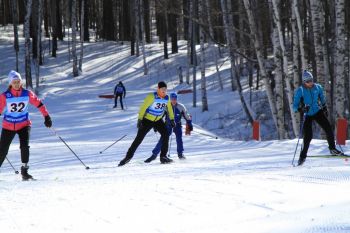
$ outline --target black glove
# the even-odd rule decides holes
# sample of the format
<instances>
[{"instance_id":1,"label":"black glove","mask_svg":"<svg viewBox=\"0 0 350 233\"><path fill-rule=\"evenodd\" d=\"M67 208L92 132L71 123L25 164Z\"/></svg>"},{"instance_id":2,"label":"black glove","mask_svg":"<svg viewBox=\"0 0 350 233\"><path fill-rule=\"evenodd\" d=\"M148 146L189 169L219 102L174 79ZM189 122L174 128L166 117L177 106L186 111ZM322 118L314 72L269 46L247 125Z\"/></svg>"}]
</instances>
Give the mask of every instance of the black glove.
<instances>
[{"instance_id":1,"label":"black glove","mask_svg":"<svg viewBox=\"0 0 350 233\"><path fill-rule=\"evenodd\" d=\"M137 126L138 129L141 129L143 126L142 120L138 119Z\"/></svg>"},{"instance_id":2,"label":"black glove","mask_svg":"<svg viewBox=\"0 0 350 233\"><path fill-rule=\"evenodd\" d=\"M174 120L170 120L171 127L173 128L177 125L176 124Z\"/></svg>"},{"instance_id":3,"label":"black glove","mask_svg":"<svg viewBox=\"0 0 350 233\"><path fill-rule=\"evenodd\" d=\"M189 131L193 131L193 126L191 122L190 124L188 124Z\"/></svg>"},{"instance_id":4,"label":"black glove","mask_svg":"<svg viewBox=\"0 0 350 233\"><path fill-rule=\"evenodd\" d=\"M310 111L310 106L308 105L304 105L306 106L300 107L299 106L298 111L302 113L308 113L309 109Z\"/></svg>"},{"instance_id":5,"label":"black glove","mask_svg":"<svg viewBox=\"0 0 350 233\"><path fill-rule=\"evenodd\" d=\"M44 123L46 127L50 128L52 125L52 121L49 115L47 115L46 117L45 115L45 119Z\"/></svg>"},{"instance_id":6,"label":"black glove","mask_svg":"<svg viewBox=\"0 0 350 233\"><path fill-rule=\"evenodd\" d=\"M325 116L328 117L328 110L326 105L323 105L322 108L322 110Z\"/></svg>"}]
</instances>

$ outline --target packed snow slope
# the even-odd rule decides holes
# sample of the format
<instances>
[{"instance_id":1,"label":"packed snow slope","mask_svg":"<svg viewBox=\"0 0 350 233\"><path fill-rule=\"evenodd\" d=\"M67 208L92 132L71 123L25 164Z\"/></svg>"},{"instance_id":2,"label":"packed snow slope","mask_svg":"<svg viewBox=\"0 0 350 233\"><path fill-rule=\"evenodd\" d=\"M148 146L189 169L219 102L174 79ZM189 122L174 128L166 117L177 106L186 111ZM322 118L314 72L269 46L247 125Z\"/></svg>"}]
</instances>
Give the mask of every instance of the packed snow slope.
<instances>
[{"instance_id":1,"label":"packed snow slope","mask_svg":"<svg viewBox=\"0 0 350 233\"><path fill-rule=\"evenodd\" d=\"M31 108L32 129L30 171L37 181L22 182L6 161L0 169L0 218L1 232L7 233L76 232L143 232L202 233L225 232L256 233L297 233L350 232L350 189L350 173L348 161L344 159L312 157L308 159L303 167L292 167L291 162L297 140L255 142L251 141L236 141L220 138L216 139L198 133L211 134L198 126L202 124L200 110L191 108L192 95L181 96L179 100L197 115L194 121L195 131L191 136L184 136L186 161L177 160L174 135L172 139L170 154L174 160L173 164L161 165L158 160L150 164L142 162L149 156L160 136L152 131L148 134L132 160L123 167L117 167L118 162L123 158L135 135L138 109L147 93L154 90L158 80L168 80L170 89L178 89L175 73L168 72L161 62L161 45L148 45L151 75L144 77L142 73L142 59L129 56L128 46L105 42L86 44L83 75L73 78L65 44L61 44L57 59L46 57L44 66L41 71L42 79L40 94L48 108L56 131L91 169L87 171L54 133L43 126L43 118L35 108ZM6 74L14 65L14 55L10 41L4 36L0 39L1 89L6 90ZM110 94L118 80L123 81L127 89L126 111L112 110L112 100L98 98L98 94ZM18 138L12 143L8 157L17 170L21 167ZM309 155L328 154L326 142L321 140L313 140ZM227 102L227 97L220 92L210 91L211 103ZM128 135L123 139L100 155L101 151L123 135ZM184 58L178 55L171 57L168 65ZM181 52L185 54L184 46Z\"/></svg>"}]
</instances>

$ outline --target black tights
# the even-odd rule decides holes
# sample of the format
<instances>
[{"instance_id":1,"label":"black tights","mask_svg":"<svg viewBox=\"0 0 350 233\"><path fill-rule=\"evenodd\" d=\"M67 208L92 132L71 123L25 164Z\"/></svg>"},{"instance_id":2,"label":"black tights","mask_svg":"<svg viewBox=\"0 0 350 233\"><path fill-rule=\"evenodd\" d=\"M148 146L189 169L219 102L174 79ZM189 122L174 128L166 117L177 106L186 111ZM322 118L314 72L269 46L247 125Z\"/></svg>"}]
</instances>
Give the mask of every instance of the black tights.
<instances>
[{"instance_id":1,"label":"black tights","mask_svg":"<svg viewBox=\"0 0 350 233\"><path fill-rule=\"evenodd\" d=\"M309 146L313 136L312 126L312 122L315 120L321 128L325 131L329 147L329 149L334 149L335 147L334 134L333 134L331 126L328 120L324 114L323 111L318 111L315 115L306 117L303 128L303 149L300 155L300 157L306 157Z\"/></svg>"},{"instance_id":2,"label":"black tights","mask_svg":"<svg viewBox=\"0 0 350 233\"><path fill-rule=\"evenodd\" d=\"M160 157L166 157L166 155L168 151L168 147L169 137L166 126L162 119L154 122L146 119L145 119L143 120L142 121L142 127L138 129L137 135L129 149L126 155L127 158L132 158L136 150L141 143L148 132L153 128L154 128L161 134L161 138L162 144Z\"/></svg>"},{"instance_id":3,"label":"black tights","mask_svg":"<svg viewBox=\"0 0 350 233\"><path fill-rule=\"evenodd\" d=\"M0 168L8 153L10 145L12 141L16 134L18 134L20 142L21 155L21 159L22 163L28 163L29 161L29 139L31 127L27 126L17 131L13 131L5 129L2 129L1 135L0 148Z\"/></svg>"}]
</instances>

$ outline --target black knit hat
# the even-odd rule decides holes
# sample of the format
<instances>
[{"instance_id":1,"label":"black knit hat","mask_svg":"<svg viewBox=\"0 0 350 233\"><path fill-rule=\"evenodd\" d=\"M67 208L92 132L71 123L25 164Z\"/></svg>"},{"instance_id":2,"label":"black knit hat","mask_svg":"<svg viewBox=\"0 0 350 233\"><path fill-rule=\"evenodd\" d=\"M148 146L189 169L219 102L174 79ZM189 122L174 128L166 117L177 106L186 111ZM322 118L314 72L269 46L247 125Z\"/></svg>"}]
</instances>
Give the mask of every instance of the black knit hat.
<instances>
[{"instance_id":1,"label":"black knit hat","mask_svg":"<svg viewBox=\"0 0 350 233\"><path fill-rule=\"evenodd\" d=\"M164 81L160 81L158 84L158 88L161 88L166 87L167 89L167 86L165 82Z\"/></svg>"}]
</instances>

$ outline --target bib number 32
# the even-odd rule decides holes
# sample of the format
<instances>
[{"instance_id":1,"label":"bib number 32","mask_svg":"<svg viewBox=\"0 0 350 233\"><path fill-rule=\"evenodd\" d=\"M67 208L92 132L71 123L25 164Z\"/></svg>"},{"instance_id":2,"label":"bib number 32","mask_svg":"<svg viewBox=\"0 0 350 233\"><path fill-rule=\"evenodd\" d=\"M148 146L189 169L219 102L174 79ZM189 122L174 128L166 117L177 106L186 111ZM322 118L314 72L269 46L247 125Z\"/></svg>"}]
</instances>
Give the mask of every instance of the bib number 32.
<instances>
[{"instance_id":1,"label":"bib number 32","mask_svg":"<svg viewBox=\"0 0 350 233\"><path fill-rule=\"evenodd\" d=\"M21 102L19 103L12 103L11 106L11 110L9 111L14 112L22 112L25 107L25 103Z\"/></svg>"}]
</instances>

